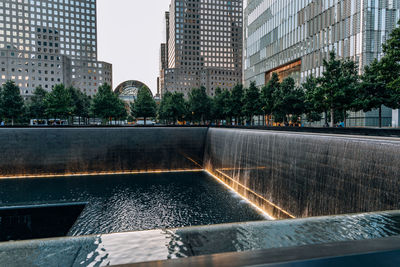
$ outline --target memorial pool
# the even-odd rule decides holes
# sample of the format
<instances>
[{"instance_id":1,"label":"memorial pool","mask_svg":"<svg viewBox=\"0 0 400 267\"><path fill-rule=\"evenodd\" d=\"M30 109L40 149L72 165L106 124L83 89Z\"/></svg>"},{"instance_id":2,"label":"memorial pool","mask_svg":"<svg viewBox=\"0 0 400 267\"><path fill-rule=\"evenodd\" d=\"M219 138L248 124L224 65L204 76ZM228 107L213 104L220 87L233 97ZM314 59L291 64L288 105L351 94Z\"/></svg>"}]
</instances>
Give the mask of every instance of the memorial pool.
<instances>
[{"instance_id":1,"label":"memorial pool","mask_svg":"<svg viewBox=\"0 0 400 267\"><path fill-rule=\"evenodd\" d=\"M85 203L84 209L68 232L68 236L79 236L84 235L172 228L238 222L262 220L266 218L256 209L234 192L228 190L205 172L168 172L164 173L156 173L124 175L73 176L69 177L46 178L6 179L0 180L0 207L5 207L9 209L13 207L30 207L38 205L44 208L48 205L66 205L76 203ZM29 223L30 216L25 214L24 218ZM68 216L68 214L60 214L60 216Z\"/></svg>"}]
</instances>

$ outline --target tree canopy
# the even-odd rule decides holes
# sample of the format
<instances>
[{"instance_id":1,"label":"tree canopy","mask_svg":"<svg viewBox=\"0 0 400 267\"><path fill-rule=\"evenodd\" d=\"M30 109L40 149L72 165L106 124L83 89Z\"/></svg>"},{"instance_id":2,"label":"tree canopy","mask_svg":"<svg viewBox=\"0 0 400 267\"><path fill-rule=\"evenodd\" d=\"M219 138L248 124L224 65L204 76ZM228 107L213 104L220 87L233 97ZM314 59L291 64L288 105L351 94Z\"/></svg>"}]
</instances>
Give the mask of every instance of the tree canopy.
<instances>
[{"instance_id":1,"label":"tree canopy","mask_svg":"<svg viewBox=\"0 0 400 267\"><path fill-rule=\"evenodd\" d=\"M260 92L258 88L256 86L255 82L251 82L250 87L246 90L245 91L243 99L243 112L247 119L248 120L253 124L253 117L256 115L261 115L262 111L261 109L262 105L260 99Z\"/></svg>"},{"instance_id":2,"label":"tree canopy","mask_svg":"<svg viewBox=\"0 0 400 267\"><path fill-rule=\"evenodd\" d=\"M47 94L45 100L46 108L46 112L47 116L56 119L65 119L72 115L73 109L73 105L71 95L69 91L65 87L63 84L60 84L55 86L51 92Z\"/></svg>"},{"instance_id":3,"label":"tree canopy","mask_svg":"<svg viewBox=\"0 0 400 267\"><path fill-rule=\"evenodd\" d=\"M48 92L41 87L38 87L34 90L33 95L27 104L27 108L28 114L31 118L39 119L43 119L47 117L46 110L47 107L45 101Z\"/></svg>"},{"instance_id":4,"label":"tree canopy","mask_svg":"<svg viewBox=\"0 0 400 267\"><path fill-rule=\"evenodd\" d=\"M147 87L143 87L139 89L137 98L134 103L131 103L131 115L136 118L144 118L144 124L146 124L146 119L152 117L156 117L157 108L156 103L148 88Z\"/></svg>"},{"instance_id":5,"label":"tree canopy","mask_svg":"<svg viewBox=\"0 0 400 267\"><path fill-rule=\"evenodd\" d=\"M121 119L125 118L127 114L124 102L115 94L112 91L110 85L104 83L99 89L95 96L93 97L93 101L91 111L94 117L98 117L104 120L112 120L113 118L117 119Z\"/></svg>"},{"instance_id":6,"label":"tree canopy","mask_svg":"<svg viewBox=\"0 0 400 267\"><path fill-rule=\"evenodd\" d=\"M279 78L278 74L274 72L272 75L271 79L268 81L267 85L262 88L260 98L261 96L261 104L264 115L273 115L274 108L275 102L274 96L279 89L280 89L280 85Z\"/></svg>"},{"instance_id":7,"label":"tree canopy","mask_svg":"<svg viewBox=\"0 0 400 267\"><path fill-rule=\"evenodd\" d=\"M316 87L315 94L321 96L322 104L329 109L331 116L331 127L334 127L335 123L335 111L344 112L352 108L352 105L357 96L358 80L358 68L355 62L350 60L337 59L335 51L331 51L329 59L323 61L324 71L322 75L318 80L320 85Z\"/></svg>"},{"instance_id":8,"label":"tree canopy","mask_svg":"<svg viewBox=\"0 0 400 267\"><path fill-rule=\"evenodd\" d=\"M188 108L189 116L191 116L192 120L196 122L200 122L203 123L209 118L211 110L211 102L206 92L206 88L204 87L200 87L202 88L197 88L192 90L189 94Z\"/></svg>"},{"instance_id":9,"label":"tree canopy","mask_svg":"<svg viewBox=\"0 0 400 267\"><path fill-rule=\"evenodd\" d=\"M165 120L168 123L172 122L174 124L179 121L183 121L184 120L187 113L187 106L184 97L183 93L176 92L172 93L170 92L166 92L163 97L159 107L159 116L161 120Z\"/></svg>"},{"instance_id":10,"label":"tree canopy","mask_svg":"<svg viewBox=\"0 0 400 267\"><path fill-rule=\"evenodd\" d=\"M72 115L81 118L85 118L89 117L89 113L90 109L91 101L89 97L78 89L71 86L71 87L68 88L69 94L71 95L72 107Z\"/></svg>"},{"instance_id":11,"label":"tree canopy","mask_svg":"<svg viewBox=\"0 0 400 267\"><path fill-rule=\"evenodd\" d=\"M20 90L13 81L7 81L3 86L1 91L0 100L1 113L3 117L12 121L12 124L14 124L14 120L22 116L24 109L24 101L20 94Z\"/></svg>"},{"instance_id":12,"label":"tree canopy","mask_svg":"<svg viewBox=\"0 0 400 267\"><path fill-rule=\"evenodd\" d=\"M235 118L235 122L237 125L243 116L243 103L244 93L244 89L242 84L236 84L232 90L231 92L230 105L230 114Z\"/></svg>"}]
</instances>

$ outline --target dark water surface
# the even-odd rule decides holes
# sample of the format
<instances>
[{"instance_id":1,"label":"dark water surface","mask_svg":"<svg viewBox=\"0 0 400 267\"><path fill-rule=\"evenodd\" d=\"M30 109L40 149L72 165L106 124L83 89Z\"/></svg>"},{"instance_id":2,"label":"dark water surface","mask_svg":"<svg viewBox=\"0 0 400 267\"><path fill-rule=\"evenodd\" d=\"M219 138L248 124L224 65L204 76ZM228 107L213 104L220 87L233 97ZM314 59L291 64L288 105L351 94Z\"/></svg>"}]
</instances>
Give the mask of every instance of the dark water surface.
<instances>
[{"instance_id":1,"label":"dark water surface","mask_svg":"<svg viewBox=\"0 0 400 267\"><path fill-rule=\"evenodd\" d=\"M86 207L68 234L73 236L119 232L183 227L238 222L265 220L263 216L250 205L237 195L230 191L206 173L202 172L182 172L176 173L94 176L82 176L55 178L23 179L8 179L0 180L0 207L23 205L87 202Z\"/></svg>"}]
</instances>

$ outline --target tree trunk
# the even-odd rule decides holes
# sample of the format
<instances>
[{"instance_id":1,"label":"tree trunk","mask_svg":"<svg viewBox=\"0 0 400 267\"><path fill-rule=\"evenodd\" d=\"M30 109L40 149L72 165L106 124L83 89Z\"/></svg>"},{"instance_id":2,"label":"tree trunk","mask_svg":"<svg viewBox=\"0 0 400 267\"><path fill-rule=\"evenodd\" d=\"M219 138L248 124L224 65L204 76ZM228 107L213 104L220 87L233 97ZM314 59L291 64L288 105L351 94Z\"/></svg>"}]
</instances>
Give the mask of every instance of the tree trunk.
<instances>
[{"instance_id":1,"label":"tree trunk","mask_svg":"<svg viewBox=\"0 0 400 267\"><path fill-rule=\"evenodd\" d=\"M347 125L347 117L346 119L347 115L346 117L347 113L346 111L342 111L344 112L343 116L344 114L344 126L346 129Z\"/></svg>"},{"instance_id":2,"label":"tree trunk","mask_svg":"<svg viewBox=\"0 0 400 267\"><path fill-rule=\"evenodd\" d=\"M144 117L144 125L146 125L146 117Z\"/></svg>"},{"instance_id":3,"label":"tree trunk","mask_svg":"<svg viewBox=\"0 0 400 267\"><path fill-rule=\"evenodd\" d=\"M325 116L325 125L328 125L328 112L327 111L324 112L325 114L324 118Z\"/></svg>"},{"instance_id":4,"label":"tree trunk","mask_svg":"<svg viewBox=\"0 0 400 267\"><path fill-rule=\"evenodd\" d=\"M379 128L382 128L382 106L380 106L379 109Z\"/></svg>"},{"instance_id":5,"label":"tree trunk","mask_svg":"<svg viewBox=\"0 0 400 267\"><path fill-rule=\"evenodd\" d=\"M331 118L330 127L333 128L334 128L335 123L334 122L334 110L332 107L330 111L331 113Z\"/></svg>"}]
</instances>

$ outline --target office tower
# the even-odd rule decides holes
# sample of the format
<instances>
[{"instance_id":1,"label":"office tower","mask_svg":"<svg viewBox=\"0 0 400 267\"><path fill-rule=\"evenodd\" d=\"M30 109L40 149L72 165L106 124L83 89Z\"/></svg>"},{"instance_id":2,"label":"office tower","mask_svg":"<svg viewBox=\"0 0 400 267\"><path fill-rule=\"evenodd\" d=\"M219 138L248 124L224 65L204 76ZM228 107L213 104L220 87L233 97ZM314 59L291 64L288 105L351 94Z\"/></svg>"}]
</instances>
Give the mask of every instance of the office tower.
<instances>
[{"instance_id":1,"label":"office tower","mask_svg":"<svg viewBox=\"0 0 400 267\"><path fill-rule=\"evenodd\" d=\"M12 79L21 89L22 96L29 97L36 87L40 86L49 91L54 85L62 83L68 86L73 85L89 95L95 94L99 86L104 83L112 84L112 65L105 62L98 62L97 55L96 0L1 0L0 8L0 84Z\"/></svg>"},{"instance_id":2,"label":"office tower","mask_svg":"<svg viewBox=\"0 0 400 267\"><path fill-rule=\"evenodd\" d=\"M161 92L182 92L186 98L191 90L203 86L207 89L207 93L213 97L216 88L230 89L236 84L242 82L242 19L243 5L241 0L224 1L216 0L172 0L168 14L165 53L167 57L168 66L161 71Z\"/></svg>"},{"instance_id":3,"label":"office tower","mask_svg":"<svg viewBox=\"0 0 400 267\"><path fill-rule=\"evenodd\" d=\"M245 35L244 48L244 80L246 86L253 80L259 86L266 84L274 71L283 79L289 76L294 77L298 83L303 82L309 75L320 76L323 71L323 59L327 58L331 50L335 50L339 57L354 59L358 64L361 70L375 58L382 55L382 44L395 26L400 17L400 0L335 0L331 1L315 0L249 0L244 12ZM352 113L348 121L350 126L378 126L378 114L375 110L368 113ZM392 122L391 109L384 109L384 124L389 126Z\"/></svg>"}]
</instances>

